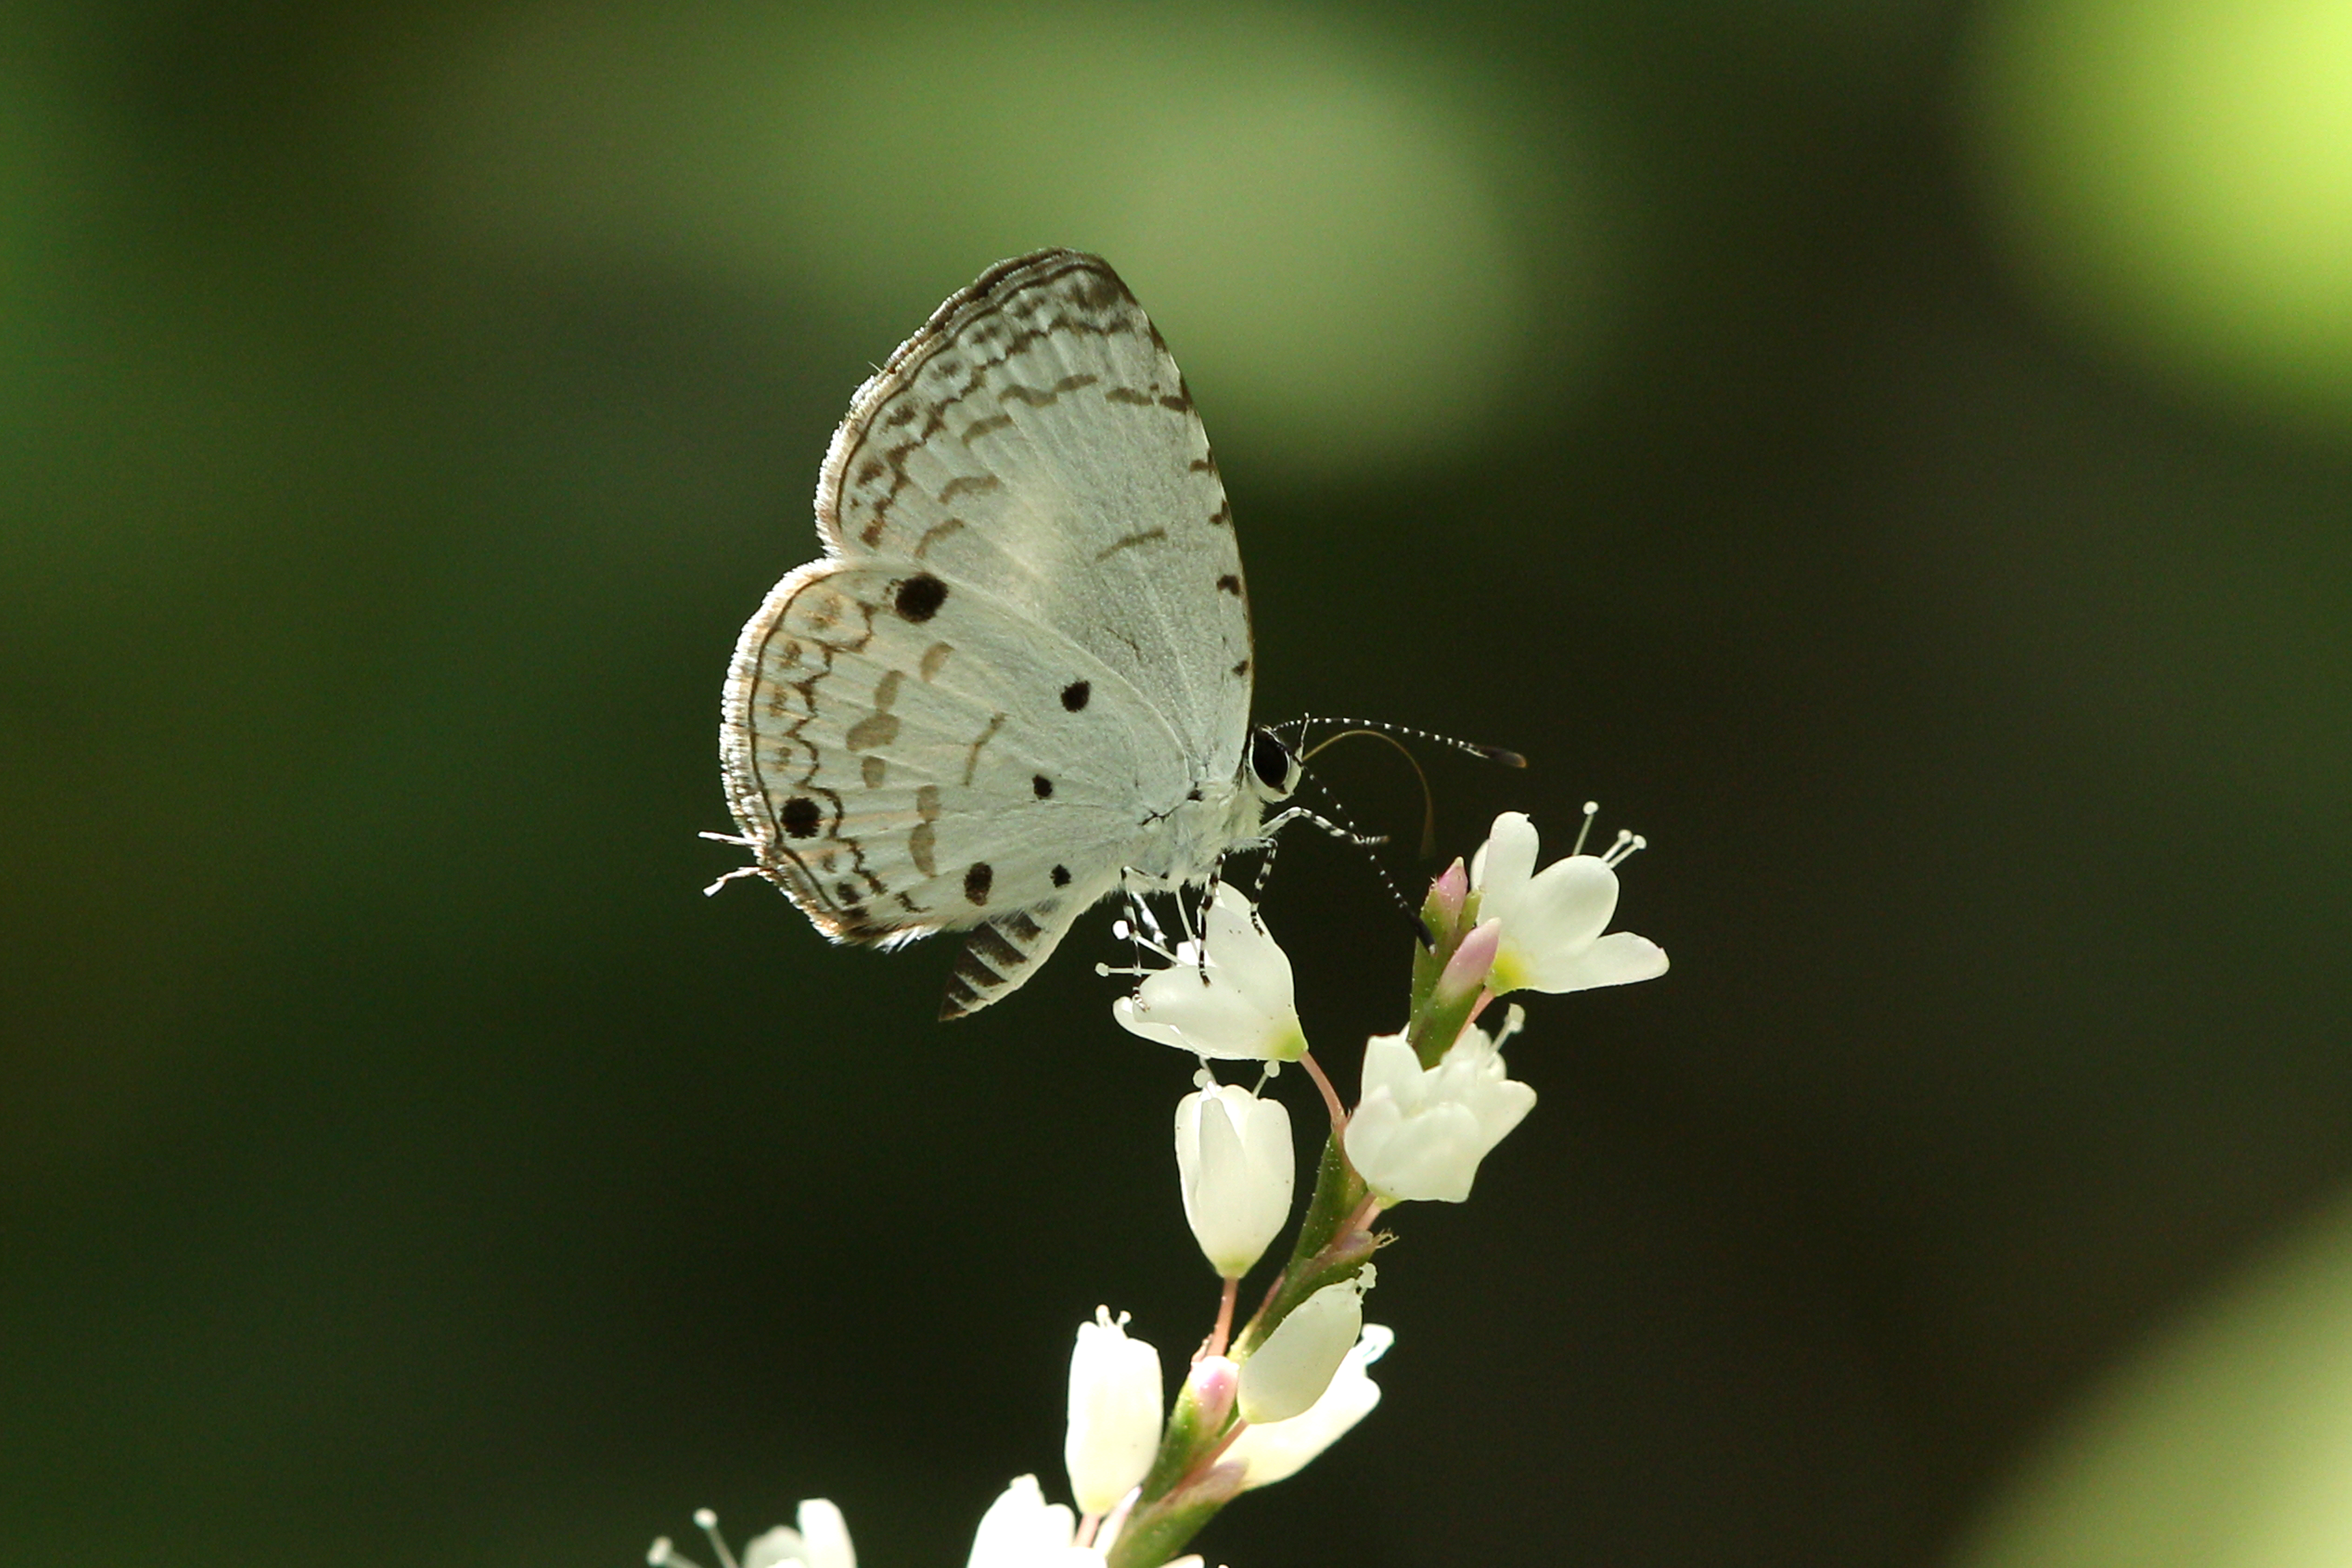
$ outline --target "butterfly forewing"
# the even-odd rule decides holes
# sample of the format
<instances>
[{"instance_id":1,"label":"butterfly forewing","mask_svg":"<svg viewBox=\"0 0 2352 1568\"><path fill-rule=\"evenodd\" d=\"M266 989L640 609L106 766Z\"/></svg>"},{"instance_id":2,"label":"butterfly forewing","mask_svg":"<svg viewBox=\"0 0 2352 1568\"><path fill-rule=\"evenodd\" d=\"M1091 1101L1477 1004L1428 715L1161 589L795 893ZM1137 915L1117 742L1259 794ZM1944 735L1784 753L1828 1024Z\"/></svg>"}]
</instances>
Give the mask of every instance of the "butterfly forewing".
<instances>
[{"instance_id":1,"label":"butterfly forewing","mask_svg":"<svg viewBox=\"0 0 2352 1568\"><path fill-rule=\"evenodd\" d=\"M830 450L819 486L817 514L829 540L849 560L870 553L921 561L948 580L979 584L1119 668L1167 720L1193 761L1224 777L1237 769L1246 728L1252 671L1246 599L1229 507L1204 431L1176 364L1139 306L1106 263L1074 252L1053 252L1001 266L945 305L859 393Z\"/></svg>"}]
</instances>

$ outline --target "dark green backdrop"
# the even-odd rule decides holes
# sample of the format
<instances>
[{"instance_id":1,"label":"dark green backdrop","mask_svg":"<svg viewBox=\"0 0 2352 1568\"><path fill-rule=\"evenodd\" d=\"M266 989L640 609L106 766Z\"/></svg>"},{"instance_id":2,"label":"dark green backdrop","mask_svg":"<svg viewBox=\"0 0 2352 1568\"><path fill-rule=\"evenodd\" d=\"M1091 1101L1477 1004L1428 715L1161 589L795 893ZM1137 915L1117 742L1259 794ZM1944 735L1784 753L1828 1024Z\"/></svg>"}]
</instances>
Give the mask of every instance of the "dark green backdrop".
<instances>
[{"instance_id":1,"label":"dark green backdrop","mask_svg":"<svg viewBox=\"0 0 2352 1568\"><path fill-rule=\"evenodd\" d=\"M0 1514L10 1561L241 1564L625 1564L706 1501L740 1531L831 1495L872 1564L959 1563L978 1510L1016 1471L1057 1475L1066 1336L1102 1300L1174 1352L1213 1306L1162 1147L1187 1064L1111 1026L1103 916L1017 1001L951 1029L931 1022L949 951L832 952L768 889L697 890L722 868L715 702L733 633L776 575L814 552L806 499L826 437L866 365L1000 253L1127 233L1050 168L996 220L991 161L937 144L872 215L800 237L820 268L706 257L693 212L613 198L562 246L567 174L465 181L508 144L436 97L438 65L510 21L561 32L566 13L232 2L12 11L0 51ZM2352 1176L2345 766L2352 468L2338 437L2160 372L2052 304L1990 219L1968 125L1968 7L1675 0L1649 6L1514 4L1448 18L1372 5L1301 13L1340 37L1375 37L1517 161L1491 168L1515 279L1474 410L1409 374L1364 378L1444 438L1333 447L1241 351L1188 355L1260 281L1204 220L1192 295L1174 282L1192 230L1116 254L1187 364L1233 490L1257 616L1260 712L1364 711L1522 748L1523 776L1433 758L1444 842L1464 850L1506 805L1564 831L1588 795L1655 846L1630 865L1624 921L1671 951L1672 975L1628 992L1537 1002L1512 1061L1543 1098L1464 1206L1408 1208L1371 1307L1400 1333L1378 1415L1302 1477L1234 1510L1203 1543L1232 1563L1921 1564L1936 1560L2063 1401L2213 1272ZM1268 901L1327 1054L1395 1021L1406 941L1359 863L1310 835L1288 846ZM842 100L900 127L923 91L845 7L799 14L855 60ZM1329 776L1362 820L1409 834L1418 803L1392 757L1333 753ZM631 157L627 114L583 144L562 119L611 87L583 66L528 109L583 166ZM1434 302L1379 295L1380 309L1308 322L1288 354L1347 354ZM1052 110L1062 57L1045 49L1019 94L1046 150L1118 133ZM1199 71L1250 62L1208 12ZM615 70L657 81L668 57L618 50Z\"/></svg>"}]
</instances>

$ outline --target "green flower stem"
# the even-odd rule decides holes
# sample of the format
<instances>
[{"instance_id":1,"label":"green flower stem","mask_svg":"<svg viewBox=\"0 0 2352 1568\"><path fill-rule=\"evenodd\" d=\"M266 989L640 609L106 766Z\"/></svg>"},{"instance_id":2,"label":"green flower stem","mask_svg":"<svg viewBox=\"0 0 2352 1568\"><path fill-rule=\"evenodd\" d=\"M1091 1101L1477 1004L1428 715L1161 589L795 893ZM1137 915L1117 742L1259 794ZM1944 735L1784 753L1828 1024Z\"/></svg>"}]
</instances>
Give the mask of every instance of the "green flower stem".
<instances>
[{"instance_id":1,"label":"green flower stem","mask_svg":"<svg viewBox=\"0 0 2352 1568\"><path fill-rule=\"evenodd\" d=\"M1139 1502L1108 1554L1108 1568L1158 1568L1182 1550L1196 1533L1240 1491L1242 1474L1237 1465L1213 1468L1188 1485L1154 1502Z\"/></svg>"},{"instance_id":2,"label":"green flower stem","mask_svg":"<svg viewBox=\"0 0 2352 1568\"><path fill-rule=\"evenodd\" d=\"M1230 1405L1211 1420L1189 1382L1177 1396L1153 1464L1140 1486L1139 1499L1108 1554L1109 1568L1157 1568L1178 1553L1240 1490L1241 1472L1215 1462L1241 1426L1236 1410ZM1319 1072L1314 1078L1334 1109L1334 1126L1318 1163L1317 1183L1287 1261L1258 1310L1234 1338L1230 1353L1236 1363L1245 1361L1297 1306L1319 1290L1352 1278L1389 1237L1360 1228L1377 1209L1369 1188L1346 1155L1337 1099ZM1414 950L1407 1037L1427 1066L1457 1038L1486 997L1483 992L1441 1003L1435 983L1475 919L1433 927L1436 945Z\"/></svg>"},{"instance_id":3,"label":"green flower stem","mask_svg":"<svg viewBox=\"0 0 2352 1568\"><path fill-rule=\"evenodd\" d=\"M1407 1028L1407 1039L1424 1070L1436 1065L1448 1048L1459 1038L1488 996L1483 990L1475 991L1448 1004L1440 1000L1433 991L1426 1005L1417 1010Z\"/></svg>"},{"instance_id":4,"label":"green flower stem","mask_svg":"<svg viewBox=\"0 0 2352 1568\"><path fill-rule=\"evenodd\" d=\"M1236 1339L1234 1353L1237 1362L1257 1349L1296 1306L1318 1289L1350 1277L1376 1247L1370 1237L1344 1235L1345 1224L1363 1202L1369 1189L1347 1159L1339 1134L1328 1137L1319 1165L1316 1187L1287 1264L1266 1300Z\"/></svg>"},{"instance_id":5,"label":"green flower stem","mask_svg":"<svg viewBox=\"0 0 2352 1568\"><path fill-rule=\"evenodd\" d=\"M1193 1386L1188 1382L1180 1391L1152 1467L1141 1484L1139 1500L1130 1524L1166 1500L1192 1470L1223 1443L1233 1424L1230 1403L1223 1417L1213 1424L1205 1418Z\"/></svg>"}]
</instances>

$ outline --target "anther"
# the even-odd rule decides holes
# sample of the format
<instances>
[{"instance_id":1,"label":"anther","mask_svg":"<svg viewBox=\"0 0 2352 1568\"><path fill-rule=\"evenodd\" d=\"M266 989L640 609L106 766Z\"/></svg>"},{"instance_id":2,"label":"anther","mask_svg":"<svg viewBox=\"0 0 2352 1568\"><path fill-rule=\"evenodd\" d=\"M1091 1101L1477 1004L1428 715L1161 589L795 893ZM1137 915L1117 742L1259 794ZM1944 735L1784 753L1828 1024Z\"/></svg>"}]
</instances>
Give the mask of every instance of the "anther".
<instances>
[{"instance_id":1,"label":"anther","mask_svg":"<svg viewBox=\"0 0 2352 1568\"><path fill-rule=\"evenodd\" d=\"M1583 820L1571 852L1571 856L1581 854L1600 807L1597 801L1587 800L1583 806Z\"/></svg>"}]
</instances>

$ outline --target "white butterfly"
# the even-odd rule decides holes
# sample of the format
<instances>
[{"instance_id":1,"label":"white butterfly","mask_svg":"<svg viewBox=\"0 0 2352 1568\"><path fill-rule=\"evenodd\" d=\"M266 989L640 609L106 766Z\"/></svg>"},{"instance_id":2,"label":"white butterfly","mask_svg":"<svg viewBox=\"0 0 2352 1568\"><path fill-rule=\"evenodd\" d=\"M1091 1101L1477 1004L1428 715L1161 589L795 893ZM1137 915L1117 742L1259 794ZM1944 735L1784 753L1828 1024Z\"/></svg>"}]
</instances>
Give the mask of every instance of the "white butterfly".
<instances>
[{"instance_id":1,"label":"white butterfly","mask_svg":"<svg viewBox=\"0 0 2352 1568\"><path fill-rule=\"evenodd\" d=\"M1249 726L1253 657L1247 603L1228 502L1202 425L1167 346L1121 280L1098 257L1055 249L1000 263L946 302L856 394L822 467L814 510L826 553L782 580L740 637L725 691L720 748L731 808L757 865L833 940L893 945L941 930L976 928L950 978L940 1016L959 1017L1009 994L1053 951L1078 914L1133 876L1160 888L1206 883L1229 851L1261 844L1286 817L1264 816L1297 786L1299 764L1278 737Z\"/></svg>"}]
</instances>

